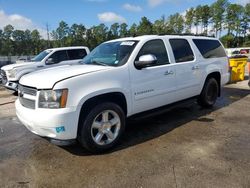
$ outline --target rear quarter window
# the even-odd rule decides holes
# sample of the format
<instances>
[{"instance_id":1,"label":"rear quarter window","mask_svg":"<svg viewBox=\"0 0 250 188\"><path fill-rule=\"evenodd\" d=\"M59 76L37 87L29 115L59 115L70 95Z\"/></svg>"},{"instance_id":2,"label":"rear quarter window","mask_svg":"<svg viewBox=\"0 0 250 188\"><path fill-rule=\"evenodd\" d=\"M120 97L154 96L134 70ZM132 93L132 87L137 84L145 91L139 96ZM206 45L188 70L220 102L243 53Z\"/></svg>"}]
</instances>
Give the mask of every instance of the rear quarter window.
<instances>
[{"instance_id":1,"label":"rear quarter window","mask_svg":"<svg viewBox=\"0 0 250 188\"><path fill-rule=\"evenodd\" d=\"M226 53L225 53L224 49L218 40L214 40L200 39L193 39L193 41L196 46L204 58L213 58L226 57Z\"/></svg>"},{"instance_id":2,"label":"rear quarter window","mask_svg":"<svg viewBox=\"0 0 250 188\"><path fill-rule=\"evenodd\" d=\"M83 59L87 54L86 50L84 49L70 49L72 50L67 50L68 55L70 60L81 59Z\"/></svg>"}]
</instances>

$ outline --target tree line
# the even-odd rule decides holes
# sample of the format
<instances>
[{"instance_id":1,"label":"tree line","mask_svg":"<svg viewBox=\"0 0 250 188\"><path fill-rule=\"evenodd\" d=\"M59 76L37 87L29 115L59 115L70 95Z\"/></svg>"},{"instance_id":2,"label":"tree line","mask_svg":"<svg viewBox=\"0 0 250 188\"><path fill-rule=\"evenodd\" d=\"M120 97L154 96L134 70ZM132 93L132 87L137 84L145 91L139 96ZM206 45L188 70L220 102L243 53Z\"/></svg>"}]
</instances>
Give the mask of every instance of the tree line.
<instances>
[{"instance_id":1,"label":"tree line","mask_svg":"<svg viewBox=\"0 0 250 188\"><path fill-rule=\"evenodd\" d=\"M206 36L211 36L218 37L226 47L231 47L250 46L250 2L244 6L230 3L226 0L218 0L210 5L199 5L186 10L185 14L176 13L167 17L163 16L159 19L152 22L146 17L142 17L138 24L133 23L130 27L125 23L115 23L108 27L104 24L100 24L87 29L83 24L73 24L70 26L64 21L60 22L58 27L50 33L51 40L42 38L38 30L17 30L11 25L7 25L1 30L0 28L0 55L6 56L13 55L33 55L44 49L54 47L68 46L85 45L92 49L99 44L105 41L122 37L146 35L151 34L200 34Z\"/></svg>"}]
</instances>

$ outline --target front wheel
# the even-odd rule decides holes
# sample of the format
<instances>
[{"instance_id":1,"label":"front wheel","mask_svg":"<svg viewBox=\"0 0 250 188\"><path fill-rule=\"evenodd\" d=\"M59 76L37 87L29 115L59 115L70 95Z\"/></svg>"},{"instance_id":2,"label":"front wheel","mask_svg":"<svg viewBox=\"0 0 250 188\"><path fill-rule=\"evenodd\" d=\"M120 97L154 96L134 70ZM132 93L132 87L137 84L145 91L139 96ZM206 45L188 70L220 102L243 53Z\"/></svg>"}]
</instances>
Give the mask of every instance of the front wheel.
<instances>
[{"instance_id":1,"label":"front wheel","mask_svg":"<svg viewBox=\"0 0 250 188\"><path fill-rule=\"evenodd\" d=\"M201 106L206 107L212 107L215 103L217 99L219 91L219 87L218 83L215 78L209 78L205 83L201 93L199 97L198 98L198 102Z\"/></svg>"},{"instance_id":2,"label":"front wheel","mask_svg":"<svg viewBox=\"0 0 250 188\"><path fill-rule=\"evenodd\" d=\"M93 153L97 153L102 152L114 146L119 140L124 130L125 126L125 115L121 107L114 103L106 102L95 106L92 110L89 111L87 115L81 114L79 124L79 128L80 126L79 132L78 139L82 146Z\"/></svg>"}]
</instances>

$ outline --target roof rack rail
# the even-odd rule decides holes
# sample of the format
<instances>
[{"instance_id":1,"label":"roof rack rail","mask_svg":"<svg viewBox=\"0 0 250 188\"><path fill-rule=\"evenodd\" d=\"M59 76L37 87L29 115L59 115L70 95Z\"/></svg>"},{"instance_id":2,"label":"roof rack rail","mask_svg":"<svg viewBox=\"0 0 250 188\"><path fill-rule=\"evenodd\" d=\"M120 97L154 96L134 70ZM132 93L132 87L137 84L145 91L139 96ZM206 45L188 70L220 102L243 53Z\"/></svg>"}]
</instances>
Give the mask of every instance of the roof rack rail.
<instances>
[{"instance_id":1,"label":"roof rack rail","mask_svg":"<svg viewBox=\"0 0 250 188\"><path fill-rule=\"evenodd\" d=\"M212 35L200 34L186 33L177 34L175 33L171 34L173 33L169 34L171 33L165 34L167 33L162 33L157 35L161 36L168 35L185 36L199 36L208 37L215 38L215 36L214 35L210 36Z\"/></svg>"}]
</instances>

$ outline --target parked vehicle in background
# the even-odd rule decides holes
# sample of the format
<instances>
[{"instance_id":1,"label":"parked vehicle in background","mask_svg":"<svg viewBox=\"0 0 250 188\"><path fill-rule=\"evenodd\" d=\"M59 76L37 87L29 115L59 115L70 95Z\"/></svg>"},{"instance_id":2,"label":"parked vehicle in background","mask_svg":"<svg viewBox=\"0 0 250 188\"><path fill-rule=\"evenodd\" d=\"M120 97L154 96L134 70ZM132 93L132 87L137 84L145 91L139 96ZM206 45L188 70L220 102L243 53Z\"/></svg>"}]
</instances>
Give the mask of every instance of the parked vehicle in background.
<instances>
[{"instance_id":1,"label":"parked vehicle in background","mask_svg":"<svg viewBox=\"0 0 250 188\"><path fill-rule=\"evenodd\" d=\"M11 90L17 91L18 84L20 79L22 76L31 72L39 70L57 66L68 64L72 64L77 63L90 52L88 48L89 47L80 46L78 47L68 47L54 48L48 49L43 51L35 57L29 62L25 62L16 64L7 65L2 67L0 73L2 81L3 86Z\"/></svg>"},{"instance_id":2,"label":"parked vehicle in background","mask_svg":"<svg viewBox=\"0 0 250 188\"><path fill-rule=\"evenodd\" d=\"M22 56L24 57L19 57L16 61L15 63L21 63L30 62L32 58L33 58L35 57L26 56Z\"/></svg>"},{"instance_id":3,"label":"parked vehicle in background","mask_svg":"<svg viewBox=\"0 0 250 188\"><path fill-rule=\"evenodd\" d=\"M125 118L147 111L191 98L196 98L201 106L210 107L214 105L218 96L220 96L220 88L229 81L229 74L228 59L221 43L216 39L207 37L166 35L166 36L149 35L144 36L118 39L106 42L100 45L84 58L81 65L65 66L39 71L23 76L20 81L19 96L16 102L16 113L21 122L31 131L38 135L49 138L53 141L66 141L76 139L91 152L101 152L114 146L119 140L125 128Z\"/></svg>"},{"instance_id":4,"label":"parked vehicle in background","mask_svg":"<svg viewBox=\"0 0 250 188\"><path fill-rule=\"evenodd\" d=\"M239 55L244 55L250 57L250 47L242 47L240 48L229 48L225 49L228 56L229 57Z\"/></svg>"}]
</instances>

